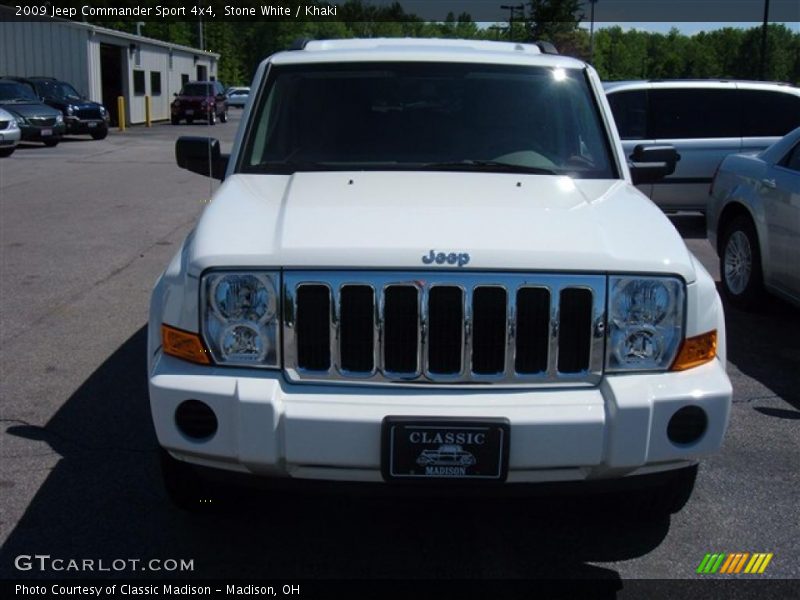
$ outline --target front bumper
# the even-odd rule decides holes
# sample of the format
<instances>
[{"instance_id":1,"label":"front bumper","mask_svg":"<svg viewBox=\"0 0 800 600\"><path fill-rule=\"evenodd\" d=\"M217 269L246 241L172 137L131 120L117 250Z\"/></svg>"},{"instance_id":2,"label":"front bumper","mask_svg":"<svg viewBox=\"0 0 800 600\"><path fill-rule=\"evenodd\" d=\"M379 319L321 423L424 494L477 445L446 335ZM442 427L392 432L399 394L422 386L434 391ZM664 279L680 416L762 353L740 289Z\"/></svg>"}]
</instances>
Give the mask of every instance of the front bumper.
<instances>
[{"instance_id":1,"label":"front bumper","mask_svg":"<svg viewBox=\"0 0 800 600\"><path fill-rule=\"evenodd\" d=\"M678 468L720 447L728 422L732 390L724 368L718 360L684 372L606 376L598 387L513 390L387 387L351 387L288 383L281 372L198 366L161 354L160 349L152 359L149 380L151 410L159 443L175 457L197 465L266 476L368 482L381 481L381 427L385 416L505 418L510 421L509 483L580 480L610 478ZM219 422L216 434L204 442L184 437L175 424L175 411L180 402L194 398L211 406ZM708 428L701 438L690 445L674 445L667 437L667 424L674 413L686 405L698 405L708 414Z\"/></svg>"},{"instance_id":2,"label":"front bumper","mask_svg":"<svg viewBox=\"0 0 800 600\"><path fill-rule=\"evenodd\" d=\"M89 134L99 132L108 129L108 122L104 119L82 119L75 117L66 117L65 122L66 134Z\"/></svg>"},{"instance_id":3,"label":"front bumper","mask_svg":"<svg viewBox=\"0 0 800 600\"><path fill-rule=\"evenodd\" d=\"M29 141L45 141L51 139L57 139L65 133L66 129L64 124L60 123L52 126L42 126L20 125L21 135L22 140Z\"/></svg>"}]
</instances>

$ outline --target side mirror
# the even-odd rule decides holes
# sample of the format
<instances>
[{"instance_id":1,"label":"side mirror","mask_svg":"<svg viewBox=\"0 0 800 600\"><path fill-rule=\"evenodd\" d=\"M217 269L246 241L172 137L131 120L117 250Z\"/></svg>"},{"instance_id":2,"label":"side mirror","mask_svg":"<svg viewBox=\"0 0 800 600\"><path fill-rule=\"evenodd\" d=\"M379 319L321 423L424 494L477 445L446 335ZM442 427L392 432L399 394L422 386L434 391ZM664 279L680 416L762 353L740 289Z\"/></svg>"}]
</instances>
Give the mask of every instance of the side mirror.
<instances>
[{"instance_id":1,"label":"side mirror","mask_svg":"<svg viewBox=\"0 0 800 600\"><path fill-rule=\"evenodd\" d=\"M673 146L669 145L649 145L641 144L636 146L630 158L633 162L629 163L632 180L635 185L655 182L675 172L676 163L682 159Z\"/></svg>"},{"instance_id":2,"label":"side mirror","mask_svg":"<svg viewBox=\"0 0 800 600\"><path fill-rule=\"evenodd\" d=\"M173 92L173 96L176 97L179 95L176 91L174 94Z\"/></svg>"},{"instance_id":3,"label":"side mirror","mask_svg":"<svg viewBox=\"0 0 800 600\"><path fill-rule=\"evenodd\" d=\"M182 136L176 142L175 151L177 166L205 176L209 176L223 181L230 156L226 154L221 154L219 141L213 138L190 136Z\"/></svg>"}]
</instances>

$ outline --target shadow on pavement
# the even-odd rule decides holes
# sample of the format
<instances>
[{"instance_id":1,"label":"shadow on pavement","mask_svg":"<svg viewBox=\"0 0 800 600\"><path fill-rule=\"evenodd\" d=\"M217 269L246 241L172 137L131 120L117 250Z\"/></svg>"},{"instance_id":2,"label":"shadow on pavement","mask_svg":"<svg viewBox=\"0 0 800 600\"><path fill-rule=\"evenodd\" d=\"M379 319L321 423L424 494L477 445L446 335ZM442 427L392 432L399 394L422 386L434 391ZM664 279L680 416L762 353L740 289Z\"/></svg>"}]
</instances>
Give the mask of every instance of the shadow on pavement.
<instances>
[{"instance_id":1,"label":"shadow on pavement","mask_svg":"<svg viewBox=\"0 0 800 600\"><path fill-rule=\"evenodd\" d=\"M797 342L800 337L800 310L773 296L766 295L756 312L742 311L726 303L724 308L726 319L728 361L732 363L743 373L758 381L800 411L800 387L797 383L800 366L800 347ZM759 412L769 414L765 409Z\"/></svg>"},{"instance_id":2,"label":"shadow on pavement","mask_svg":"<svg viewBox=\"0 0 800 600\"><path fill-rule=\"evenodd\" d=\"M674 213L668 215L669 219L684 239L705 239L707 235L705 215L697 213Z\"/></svg>"},{"instance_id":3,"label":"shadow on pavement","mask_svg":"<svg viewBox=\"0 0 800 600\"><path fill-rule=\"evenodd\" d=\"M145 330L144 326L103 363L82 385L43 428L22 425L9 429L7 433L46 442L62 457L38 491L1 551L0 577L76 577L81 573L14 571L13 558L20 554L44 554L65 558L194 559L194 572L173 574L185 577L344 578L538 578L603 579L616 590L622 586L615 570L591 566L591 562L620 561L644 555L660 545L669 530L669 519L641 525L621 518L598 518L585 499L500 499L432 501L419 502L406 499L302 495L273 496L254 490L247 504L233 514L188 515L171 507L162 489L157 462L157 444L149 413L145 372ZM164 572L105 574L120 576L164 577Z\"/></svg>"}]
</instances>

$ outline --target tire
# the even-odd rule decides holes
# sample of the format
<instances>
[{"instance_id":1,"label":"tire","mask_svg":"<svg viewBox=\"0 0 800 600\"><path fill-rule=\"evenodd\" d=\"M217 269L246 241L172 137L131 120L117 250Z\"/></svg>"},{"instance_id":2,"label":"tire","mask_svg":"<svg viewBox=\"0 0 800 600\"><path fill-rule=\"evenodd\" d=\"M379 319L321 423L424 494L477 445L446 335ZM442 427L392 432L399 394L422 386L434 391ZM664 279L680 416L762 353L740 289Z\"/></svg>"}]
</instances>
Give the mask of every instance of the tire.
<instances>
[{"instance_id":1,"label":"tire","mask_svg":"<svg viewBox=\"0 0 800 600\"><path fill-rule=\"evenodd\" d=\"M211 112L208 117L208 125L213 126L216 124L216 114L215 112Z\"/></svg>"},{"instance_id":2,"label":"tire","mask_svg":"<svg viewBox=\"0 0 800 600\"><path fill-rule=\"evenodd\" d=\"M222 123L226 123L228 119L227 108L220 116L220 122Z\"/></svg>"},{"instance_id":3,"label":"tire","mask_svg":"<svg viewBox=\"0 0 800 600\"><path fill-rule=\"evenodd\" d=\"M43 140L44 145L47 147L54 147L58 145L61 140L60 136L55 138L47 139L48 140Z\"/></svg>"},{"instance_id":4,"label":"tire","mask_svg":"<svg viewBox=\"0 0 800 600\"><path fill-rule=\"evenodd\" d=\"M181 120L177 117L173 116L171 118L171 124L174 125L179 125L180 121Z\"/></svg>"},{"instance_id":5,"label":"tire","mask_svg":"<svg viewBox=\"0 0 800 600\"><path fill-rule=\"evenodd\" d=\"M194 120L194 118L192 117L187 117L186 120L187 124L189 125L193 124Z\"/></svg>"},{"instance_id":6,"label":"tire","mask_svg":"<svg viewBox=\"0 0 800 600\"><path fill-rule=\"evenodd\" d=\"M95 131L94 131L90 134L93 140L101 140L106 138L108 134L108 129L106 128L102 128L102 129Z\"/></svg>"},{"instance_id":7,"label":"tire","mask_svg":"<svg viewBox=\"0 0 800 600\"><path fill-rule=\"evenodd\" d=\"M749 216L739 215L730 222L723 232L720 248L720 271L723 294L730 303L739 308L750 310L754 309L763 295L763 279L760 250L756 230Z\"/></svg>"},{"instance_id":8,"label":"tire","mask_svg":"<svg viewBox=\"0 0 800 600\"><path fill-rule=\"evenodd\" d=\"M164 488L172 504L181 510L189 512L212 512L221 508L224 503L222 497L214 486L200 477L192 466L174 458L164 448L159 448L159 457Z\"/></svg>"},{"instance_id":9,"label":"tire","mask_svg":"<svg viewBox=\"0 0 800 600\"><path fill-rule=\"evenodd\" d=\"M16 148L12 146L11 148L6 148L0 149L0 158L5 158L11 156L13 153L15 149Z\"/></svg>"}]
</instances>

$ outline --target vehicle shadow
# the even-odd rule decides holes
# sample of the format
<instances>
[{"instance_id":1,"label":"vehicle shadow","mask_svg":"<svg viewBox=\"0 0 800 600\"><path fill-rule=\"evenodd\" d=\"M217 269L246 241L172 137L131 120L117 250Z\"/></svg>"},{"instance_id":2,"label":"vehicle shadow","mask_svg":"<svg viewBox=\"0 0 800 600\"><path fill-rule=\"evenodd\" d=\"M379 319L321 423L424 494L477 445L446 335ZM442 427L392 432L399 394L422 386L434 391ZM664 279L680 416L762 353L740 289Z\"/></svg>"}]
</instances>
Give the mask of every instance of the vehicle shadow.
<instances>
[{"instance_id":1,"label":"vehicle shadow","mask_svg":"<svg viewBox=\"0 0 800 600\"><path fill-rule=\"evenodd\" d=\"M800 411L800 388L797 384L798 371L800 371L800 346L796 343L800 336L800 310L773 296L765 295L755 312L742 311L725 302L727 345L727 359L743 373L756 380ZM791 411L777 412L757 409L762 413L777 417L796 418L785 414ZM718 287L721 295L721 283Z\"/></svg>"},{"instance_id":2,"label":"vehicle shadow","mask_svg":"<svg viewBox=\"0 0 800 600\"><path fill-rule=\"evenodd\" d=\"M7 434L49 445L61 458L46 478L0 552L0 578L103 576L96 573L14 571L13 556L36 553L66 558L123 559L193 559L192 573L137 572L109 573L105 576L219 578L454 578L503 579L558 578L604 580L611 599L622 585L617 571L588 564L641 557L660 545L669 530L669 519L643 524L618 517L599 518L584 498L449 500L411 501L407 499L356 497L342 494L329 496L296 493L278 496L261 491L249 491L246 504L229 513L191 515L172 508L162 489L157 461L157 444L149 413L145 372L146 335L144 326L111 355L79 388L43 428L20 424L7 429Z\"/></svg>"}]
</instances>

